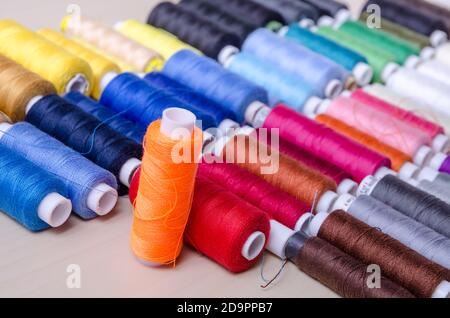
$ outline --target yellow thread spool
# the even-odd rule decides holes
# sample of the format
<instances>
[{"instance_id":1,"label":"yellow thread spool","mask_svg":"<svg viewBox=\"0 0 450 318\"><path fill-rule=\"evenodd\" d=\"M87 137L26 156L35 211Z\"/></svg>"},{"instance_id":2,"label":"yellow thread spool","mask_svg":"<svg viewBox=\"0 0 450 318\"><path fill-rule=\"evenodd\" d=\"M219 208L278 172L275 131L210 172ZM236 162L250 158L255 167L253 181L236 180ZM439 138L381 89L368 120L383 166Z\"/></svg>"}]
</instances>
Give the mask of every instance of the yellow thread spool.
<instances>
[{"instance_id":1,"label":"yellow thread spool","mask_svg":"<svg viewBox=\"0 0 450 318\"><path fill-rule=\"evenodd\" d=\"M20 64L29 70L38 74L54 84L59 94L65 93L71 91L79 91L85 94L89 94L92 90L93 75L90 66L83 60L54 44L23 26L11 20L0 20L0 53Z\"/></svg>"},{"instance_id":2,"label":"yellow thread spool","mask_svg":"<svg viewBox=\"0 0 450 318\"><path fill-rule=\"evenodd\" d=\"M110 60L86 47L84 47L78 43L67 38L62 34L53 30L44 28L37 31L38 34L57 45L63 47L71 53L85 60L90 66L93 72L94 78L94 85L92 95L96 100L100 99L101 91L100 83L104 76L109 73L120 73L120 68Z\"/></svg>"},{"instance_id":3,"label":"yellow thread spool","mask_svg":"<svg viewBox=\"0 0 450 318\"><path fill-rule=\"evenodd\" d=\"M84 17L78 17L76 20L74 16L66 16L63 20L61 24L62 31L68 35L73 37L77 37L89 43L104 52L124 61L127 64L133 67L140 72L149 72L161 69L164 63L163 58L155 50L148 48L133 40L128 38L120 33L109 27L97 22Z\"/></svg>"},{"instance_id":4,"label":"yellow thread spool","mask_svg":"<svg viewBox=\"0 0 450 318\"><path fill-rule=\"evenodd\" d=\"M115 24L115 29L124 35L147 47L158 51L167 61L174 54L179 51L185 49L189 49L194 51L199 54L201 54L198 50L169 33L164 30L144 24L132 19Z\"/></svg>"}]
</instances>

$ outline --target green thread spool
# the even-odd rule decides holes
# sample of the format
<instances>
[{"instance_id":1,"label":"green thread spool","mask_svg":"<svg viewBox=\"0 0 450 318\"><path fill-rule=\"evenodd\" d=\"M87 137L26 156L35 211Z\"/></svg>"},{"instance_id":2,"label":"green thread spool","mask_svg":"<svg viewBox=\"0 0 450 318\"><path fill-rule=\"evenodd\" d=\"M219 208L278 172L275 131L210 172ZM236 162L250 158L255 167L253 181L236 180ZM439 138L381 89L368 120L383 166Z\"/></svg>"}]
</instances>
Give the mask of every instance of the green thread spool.
<instances>
[{"instance_id":1,"label":"green thread spool","mask_svg":"<svg viewBox=\"0 0 450 318\"><path fill-rule=\"evenodd\" d=\"M415 55L420 55L420 47L411 42L408 42L402 39L383 31L369 28L363 23L359 21L348 21L340 26L338 30L355 38L364 39L369 45L380 49L391 54L395 57L395 61L400 64L404 64L408 57Z\"/></svg>"},{"instance_id":2,"label":"green thread spool","mask_svg":"<svg viewBox=\"0 0 450 318\"><path fill-rule=\"evenodd\" d=\"M398 24L397 24L386 19L380 18L380 24L381 30L385 31L398 37L404 40L414 43L422 49L426 47L431 46L430 39L423 35L415 32ZM360 21L364 23L370 18L369 14L364 11L360 17Z\"/></svg>"},{"instance_id":3,"label":"green thread spool","mask_svg":"<svg viewBox=\"0 0 450 318\"><path fill-rule=\"evenodd\" d=\"M383 78L386 78L392 72L399 66L394 63L395 59L391 54L382 51L371 46L366 42L360 39L351 37L347 34L327 26L323 26L316 29L317 33L353 50L362 55L367 59L374 72L373 82L384 83Z\"/></svg>"}]
</instances>

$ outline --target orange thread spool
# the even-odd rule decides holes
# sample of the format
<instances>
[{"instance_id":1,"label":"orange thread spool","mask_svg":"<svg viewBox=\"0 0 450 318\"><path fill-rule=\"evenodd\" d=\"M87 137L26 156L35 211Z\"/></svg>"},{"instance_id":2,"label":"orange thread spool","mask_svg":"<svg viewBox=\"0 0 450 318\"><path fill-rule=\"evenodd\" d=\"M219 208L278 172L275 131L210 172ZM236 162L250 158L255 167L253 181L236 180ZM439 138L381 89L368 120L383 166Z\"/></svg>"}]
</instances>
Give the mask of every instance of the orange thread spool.
<instances>
[{"instance_id":1,"label":"orange thread spool","mask_svg":"<svg viewBox=\"0 0 450 318\"><path fill-rule=\"evenodd\" d=\"M134 217L131 236L131 247L136 256L147 265L160 265L173 264L180 253L183 245L183 236L191 208L198 159L201 151L202 143L202 133L199 129L194 128L195 116L191 113L185 110L174 108L169 108L164 112L162 120L152 123L147 130L144 142L144 150L138 194L134 203ZM189 131L189 137L185 133L183 138L170 138L175 136L170 133L170 129L185 128L183 132ZM179 164L174 158L175 151L177 155L182 155L185 160Z\"/></svg>"},{"instance_id":2,"label":"orange thread spool","mask_svg":"<svg viewBox=\"0 0 450 318\"><path fill-rule=\"evenodd\" d=\"M361 131L327 115L321 114L316 117L317 121L354 140L364 145L369 148L382 154L390 159L392 164L392 168L396 171L399 171L403 165L407 162L412 162L412 158L406 154L398 150L379 141L375 138L362 132Z\"/></svg>"}]
</instances>

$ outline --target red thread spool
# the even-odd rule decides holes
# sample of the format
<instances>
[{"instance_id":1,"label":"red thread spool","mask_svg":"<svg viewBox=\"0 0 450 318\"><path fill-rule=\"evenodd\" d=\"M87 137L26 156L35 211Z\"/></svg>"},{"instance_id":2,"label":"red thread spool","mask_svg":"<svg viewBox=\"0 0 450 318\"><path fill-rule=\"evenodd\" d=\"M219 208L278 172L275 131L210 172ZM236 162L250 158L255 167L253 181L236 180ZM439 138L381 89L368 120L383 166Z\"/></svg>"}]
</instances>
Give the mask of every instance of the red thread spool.
<instances>
[{"instance_id":1,"label":"red thread spool","mask_svg":"<svg viewBox=\"0 0 450 318\"><path fill-rule=\"evenodd\" d=\"M234 194L266 212L273 219L294 230L300 218L306 213L310 212L311 207L295 198L291 195L273 186L261 178L234 164L218 163L203 163L199 165L198 176L209 180L224 187Z\"/></svg>"}]
</instances>

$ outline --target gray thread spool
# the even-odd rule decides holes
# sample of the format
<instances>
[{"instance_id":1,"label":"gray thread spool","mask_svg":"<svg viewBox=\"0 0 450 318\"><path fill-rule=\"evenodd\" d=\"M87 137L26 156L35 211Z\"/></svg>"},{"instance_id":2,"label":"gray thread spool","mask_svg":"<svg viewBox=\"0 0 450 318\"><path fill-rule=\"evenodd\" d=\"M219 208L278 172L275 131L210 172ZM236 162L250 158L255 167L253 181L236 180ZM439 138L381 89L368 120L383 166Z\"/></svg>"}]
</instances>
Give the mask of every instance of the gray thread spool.
<instances>
[{"instance_id":1,"label":"gray thread spool","mask_svg":"<svg viewBox=\"0 0 450 318\"><path fill-rule=\"evenodd\" d=\"M450 270L450 239L446 237L375 199L369 196L364 195L356 198L350 195L342 195L333 206L331 210L337 210L339 209L347 211L349 214L372 227L378 228L384 233L399 241L410 248L432 261Z\"/></svg>"},{"instance_id":2,"label":"gray thread spool","mask_svg":"<svg viewBox=\"0 0 450 318\"><path fill-rule=\"evenodd\" d=\"M387 175L378 181L371 180L363 181L358 192L359 195L367 194L407 216L427 226L448 238L450 237L450 205L432 195L425 192L391 175ZM369 186L367 182L371 183Z\"/></svg>"}]
</instances>

